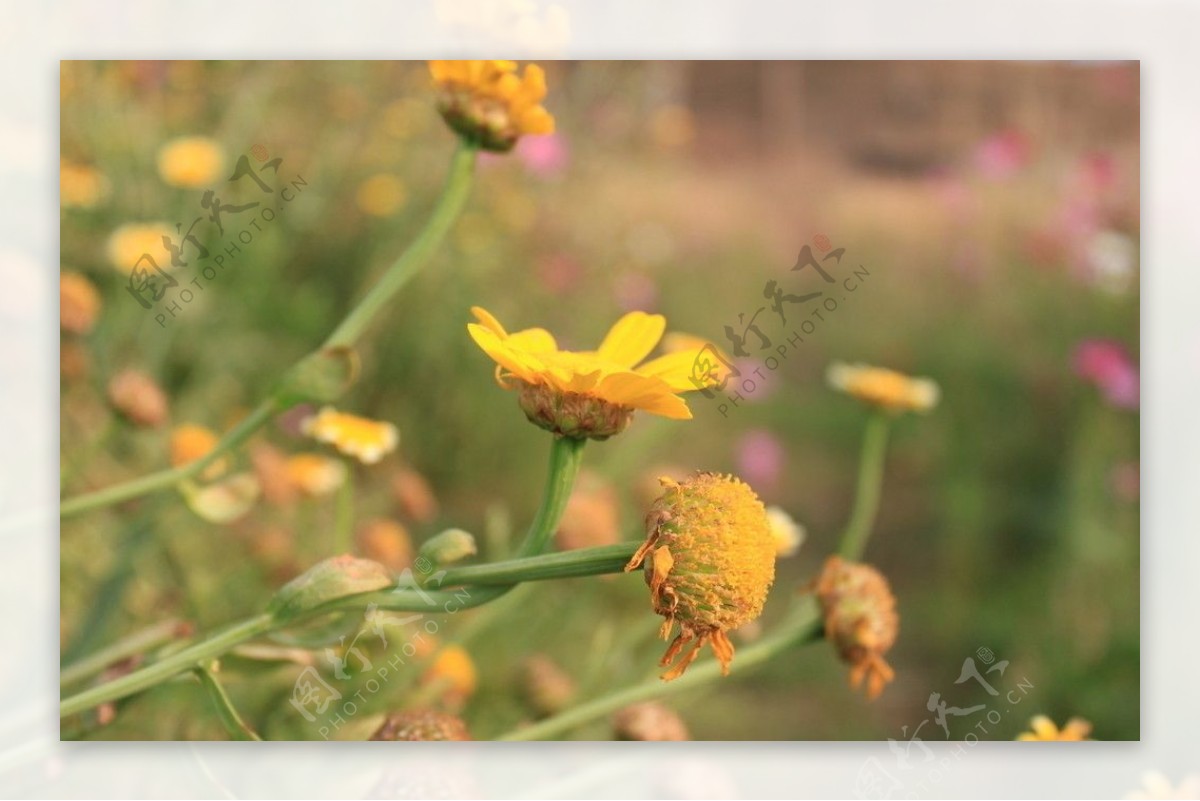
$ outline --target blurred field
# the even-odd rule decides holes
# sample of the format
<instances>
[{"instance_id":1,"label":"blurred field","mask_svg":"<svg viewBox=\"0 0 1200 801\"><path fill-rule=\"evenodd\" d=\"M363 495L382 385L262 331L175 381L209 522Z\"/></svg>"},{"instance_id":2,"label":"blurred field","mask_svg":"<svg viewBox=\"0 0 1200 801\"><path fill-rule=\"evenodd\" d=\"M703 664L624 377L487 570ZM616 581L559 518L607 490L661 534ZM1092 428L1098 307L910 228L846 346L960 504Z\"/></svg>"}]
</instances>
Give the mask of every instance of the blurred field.
<instances>
[{"instance_id":1,"label":"blurred field","mask_svg":"<svg viewBox=\"0 0 1200 801\"><path fill-rule=\"evenodd\" d=\"M801 248L822 234L847 253L833 271L840 280L862 266L869 274L736 409L691 394L692 422L637 417L629 432L587 448L588 481L612 488L622 539L640 539L646 482L665 469L736 471L808 529L801 553L781 563L763 629L831 552L849 510L865 410L824 384L830 361L870 362L937 380L943 402L929 417L904 417L894 426L880 518L866 558L889 577L899 601L902 634L890 658L898 678L874 704L846 687L845 668L821 642L750 675L670 700L697 739L907 739L927 717L930 692L963 707L988 701L977 685L955 684L964 660L986 647L1008 663L1004 688L1025 677L1033 688L983 739L1012 739L1035 713L1092 720L1098 740L1139 738L1138 406L1079 369L1080 344L1108 339L1138 354L1139 104L1137 64L595 63L547 65L554 140L525 139L516 153L482 160L469 206L429 268L407 287L360 349L363 375L338 407L398 425L400 450L375 467L352 466L356 520L388 515L405 523L416 542L451 525L473 531L494 555L522 530L539 499L547 442L492 380L492 364L466 336L470 305L484 305L511 328L546 326L568 347L591 348L625 310L661 311L672 329L724 341L723 328L759 308L769 279L792 291L821 289L813 272L789 272ZM455 141L437 115L424 63L63 63L61 141L64 163L94 167L106 186L91 202L62 208L62 269L85 273L104 298L96 327L84 337L64 333L61 440L65 498L167 466L168 428L137 429L115 418L104 397L109 379L127 366L147 372L167 391L170 421L226 429L259 400L291 362L313 349L421 227L440 188ZM231 525L203 523L171 492L62 522L61 607L64 663L169 616L189 620L202 631L260 610L278 586L330 552L333 497L258 505ZM626 578L526 585L496 604L446 619L441 638L462 637L479 675L463 713L477 738L496 737L532 716L517 689L520 662L535 651L553 656L589 698L652 675L662 647L642 581ZM232 163L257 145L281 160L278 176L307 182L286 209L165 327L135 302L105 252L113 230L132 222L189 223L204 192L165 185L154 162L162 143L186 134L214 138ZM225 738L198 685L177 681L128 701L109 724L78 732L94 739ZM286 703L301 665L228 659L221 674L238 706L266 738L319 737ZM437 510L418 521L398 504L393 482L402 466L418 470L437 495ZM415 668L374 698L372 712L401 706L422 673ZM316 451L315 445L274 424L259 439L285 452ZM778 345L807 312L790 306L787 328L768 309L759 320ZM584 507L576 523L586 529L611 511ZM609 738L604 722L576 730L574 738ZM975 722L951 718L951 738L962 738ZM931 722L920 736L943 737Z\"/></svg>"}]
</instances>

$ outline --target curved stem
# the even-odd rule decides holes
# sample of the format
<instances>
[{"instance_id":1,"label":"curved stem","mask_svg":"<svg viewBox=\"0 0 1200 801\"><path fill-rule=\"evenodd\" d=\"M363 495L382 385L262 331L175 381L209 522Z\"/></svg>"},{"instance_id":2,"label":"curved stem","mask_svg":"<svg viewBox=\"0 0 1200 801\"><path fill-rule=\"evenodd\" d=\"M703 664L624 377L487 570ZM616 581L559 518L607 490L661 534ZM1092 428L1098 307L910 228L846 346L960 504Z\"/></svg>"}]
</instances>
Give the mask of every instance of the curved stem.
<instances>
[{"instance_id":1,"label":"curved stem","mask_svg":"<svg viewBox=\"0 0 1200 801\"><path fill-rule=\"evenodd\" d=\"M508 583L451 590L427 590L417 587L349 595L307 611L300 617L282 622L265 613L229 627L220 633L113 681L81 692L60 701L60 718L83 711L99 704L140 692L194 667L199 662L216 657L233 647L282 625L289 625L336 611L365 608L370 604L392 611L449 612L480 606L502 596L515 586L513 562L501 563L501 572L508 571ZM541 504L519 550L525 557L536 557L548 544L561 519L581 464L584 440L558 438L553 441L546 485ZM549 567L537 559L513 560L526 563L521 569L535 573L557 570L566 575L587 575L573 562L613 564L611 548L605 548L604 558L598 561L595 554L585 554L568 559L551 560Z\"/></svg>"},{"instance_id":2,"label":"curved stem","mask_svg":"<svg viewBox=\"0 0 1200 801\"><path fill-rule=\"evenodd\" d=\"M875 413L868 421L865 429L856 488L855 500L850 519L843 534L839 554L847 560L857 561L861 558L875 521L881 495L887 442L889 419L882 413Z\"/></svg>"},{"instance_id":3,"label":"curved stem","mask_svg":"<svg viewBox=\"0 0 1200 801\"><path fill-rule=\"evenodd\" d=\"M261 741L261 737L245 722L237 711L228 695L214 673L215 663L211 666L200 665L193 669L196 675L211 697L222 724L233 739L243 741Z\"/></svg>"},{"instance_id":4,"label":"curved stem","mask_svg":"<svg viewBox=\"0 0 1200 801\"><path fill-rule=\"evenodd\" d=\"M475 148L461 141L452 160L450 170L440 198L428 222L412 245L390 266L385 274L325 341L324 347L348 346L355 342L378 312L423 265L440 243L463 207L469 194L476 152Z\"/></svg>"},{"instance_id":5,"label":"curved stem","mask_svg":"<svg viewBox=\"0 0 1200 801\"><path fill-rule=\"evenodd\" d=\"M443 586L510 584L524 582L589 576L622 572L625 565L639 547L639 543L632 542L606 546L580 549L500 562L447 569L442 581Z\"/></svg>"},{"instance_id":6,"label":"curved stem","mask_svg":"<svg viewBox=\"0 0 1200 801\"><path fill-rule=\"evenodd\" d=\"M166 680L204 660L214 658L238 644L269 631L275 622L270 614L261 614L226 629L220 633L186 648L169 657L107 683L84 691L60 701L60 717L78 713L105 702L118 699L152 687Z\"/></svg>"},{"instance_id":7,"label":"curved stem","mask_svg":"<svg viewBox=\"0 0 1200 801\"><path fill-rule=\"evenodd\" d=\"M120 484L74 497L62 502L60 506L60 517L64 518L93 509L111 505L173 486L184 480L198 475L224 454L240 445L272 417L278 410L274 401L269 399L262 402L236 426L221 438L211 452L199 459L182 466L160 471Z\"/></svg>"},{"instance_id":8,"label":"curved stem","mask_svg":"<svg viewBox=\"0 0 1200 801\"><path fill-rule=\"evenodd\" d=\"M352 346L382 308L427 261L446 234L463 207L469 194L476 150L471 146L460 142L452 161L446 184L429 220L416 239L328 337L323 347ZM124 483L67 499L60 504L60 517L66 517L168 488L197 475L228 451L238 446L281 409L273 398L264 401L237 427L222 438L208 455L190 464L152 473Z\"/></svg>"},{"instance_id":9,"label":"curved stem","mask_svg":"<svg viewBox=\"0 0 1200 801\"><path fill-rule=\"evenodd\" d=\"M164 643L181 636L190 626L180 619L168 619L135 633L72 664L63 667L60 671L60 685L68 685L99 673L109 666L129 657L145 653Z\"/></svg>"},{"instance_id":10,"label":"curved stem","mask_svg":"<svg viewBox=\"0 0 1200 801\"><path fill-rule=\"evenodd\" d=\"M600 697L564 711L537 723L514 730L496 739L519 741L548 739L604 716L630 704L663 697L695 688L721 678L720 664L714 659L693 666L682 676L670 682L655 678ZM739 650L730 668L732 676L752 669L794 646L820 638L822 624L814 602L810 598L792 620L775 633L748 647Z\"/></svg>"}]
</instances>

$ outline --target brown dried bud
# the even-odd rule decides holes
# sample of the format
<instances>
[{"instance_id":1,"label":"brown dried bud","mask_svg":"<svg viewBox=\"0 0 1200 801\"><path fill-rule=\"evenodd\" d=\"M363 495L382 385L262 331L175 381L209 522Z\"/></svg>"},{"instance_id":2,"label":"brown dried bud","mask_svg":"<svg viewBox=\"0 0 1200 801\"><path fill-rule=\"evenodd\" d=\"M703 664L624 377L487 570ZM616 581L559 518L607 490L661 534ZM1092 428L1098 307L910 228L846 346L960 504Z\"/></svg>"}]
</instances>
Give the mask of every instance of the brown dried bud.
<instances>
[{"instance_id":1,"label":"brown dried bud","mask_svg":"<svg viewBox=\"0 0 1200 801\"><path fill-rule=\"evenodd\" d=\"M645 702L626 707L618 711L613 717L613 727L619 739L635 741L684 741L690 739L690 734L683 720L670 708L658 702Z\"/></svg>"},{"instance_id":2,"label":"brown dried bud","mask_svg":"<svg viewBox=\"0 0 1200 801\"><path fill-rule=\"evenodd\" d=\"M168 402L164 393L153 380L139 370L127 369L112 378L108 386L108 395L110 402L116 410L134 424L140 426L154 428L161 426L166 422L168 414Z\"/></svg>"},{"instance_id":3,"label":"brown dried bud","mask_svg":"<svg viewBox=\"0 0 1200 801\"><path fill-rule=\"evenodd\" d=\"M557 713L569 704L575 692L575 683L559 665L545 655L536 654L526 659L522 666L521 677L521 688L524 696L531 707L541 716L547 716Z\"/></svg>"},{"instance_id":4,"label":"brown dried bud","mask_svg":"<svg viewBox=\"0 0 1200 801\"><path fill-rule=\"evenodd\" d=\"M843 660L851 665L850 684L856 688L866 681L867 698L875 699L895 674L882 656L894 645L898 632L899 618L895 608L896 603L887 581L876 569L868 565L843 561L839 556L832 556L827 561L814 587L825 619L825 635L838 651Z\"/></svg>"},{"instance_id":5,"label":"brown dried bud","mask_svg":"<svg viewBox=\"0 0 1200 801\"><path fill-rule=\"evenodd\" d=\"M382 725L369 739L375 741L468 741L472 739L465 723L456 716L432 710L411 710L389 714Z\"/></svg>"}]
</instances>

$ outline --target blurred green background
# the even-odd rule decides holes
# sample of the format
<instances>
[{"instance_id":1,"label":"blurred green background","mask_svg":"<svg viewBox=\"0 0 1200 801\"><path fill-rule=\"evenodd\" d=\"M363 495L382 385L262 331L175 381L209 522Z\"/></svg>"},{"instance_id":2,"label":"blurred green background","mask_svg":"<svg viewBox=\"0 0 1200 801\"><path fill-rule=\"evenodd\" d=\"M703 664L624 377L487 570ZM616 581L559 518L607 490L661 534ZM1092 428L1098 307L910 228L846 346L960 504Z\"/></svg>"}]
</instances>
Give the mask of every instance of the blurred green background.
<instances>
[{"instance_id":1,"label":"blurred green background","mask_svg":"<svg viewBox=\"0 0 1200 801\"><path fill-rule=\"evenodd\" d=\"M823 289L813 271L790 272L800 249L822 234L846 254L830 271L840 280L861 266L870 273L736 409L690 394L691 422L637 417L629 432L586 448L588 499L572 512L580 537L640 539L648 481L665 470L732 470L808 529L801 552L783 561L761 625L768 632L789 599L813 577L848 517L865 410L823 382L830 361L875 363L938 381L943 401L928 417L902 417L893 428L882 506L867 558L891 579L901 614L901 636L889 656L898 678L873 704L846 687L846 670L825 642L807 646L756 671L669 700L697 739L907 739L926 718L930 693L963 708L986 703L1004 716L983 735L972 717L950 718L951 738L1012 739L1034 713L1090 719L1097 739L1139 738L1138 352L1139 98L1136 63L591 62L546 64L556 135L524 140L513 154L482 158L468 207L432 262L398 297L360 347L363 375L338 408L397 424L401 448L377 466L351 466L356 520L385 516L402 523L416 543L450 525L477 532L487 558L520 533L538 502L548 442L492 379L492 363L466 336L470 305L485 305L510 329L545 326L567 347L590 349L625 310L661 311L672 329L726 342L722 329L763 306L767 280L793 292ZM134 367L154 378L169 398L169 419L225 430L260 399L289 364L315 347L421 228L438 194L455 141L435 112L435 94L424 63L63 63L61 268L86 274L104 300L90 334L63 333L62 450L64 498L168 466L168 427L136 428L113 415L104 388L118 370ZM169 616L193 622L200 632L259 611L280 584L330 553L334 497L259 504L231 525L204 523L172 492L62 521L61 621L64 664ZM542 652L561 664L584 700L653 675L662 647L642 580L621 577L526 585L497 604L443 620L439 638L464 642L479 679L461 711L477 738L495 737L534 717L519 688L522 660ZM280 159L279 182L303 176L303 192L165 327L129 297L126 275L106 255L113 230L134 222L184 223L200 215L203 190L168 185L155 164L160 147L178 136L208 136L225 151L218 190L240 156L259 146ZM113 716L64 721L64 735L101 739L225 738L198 684L178 680L118 705ZM265 738L319 738L287 702L304 662L230 658L221 673L236 704ZM997 687L1033 686L1015 708L958 679L963 662L984 647L1009 664ZM394 491L399 469L421 474L438 500L437 513L414 515ZM409 703L425 669L413 667L375 696L361 717ZM319 449L276 424L257 439L289 454ZM758 319L776 345L809 313L794 305L785 328L768 308ZM607 739L611 726L601 720L569 736ZM943 738L931 719L919 736Z\"/></svg>"}]
</instances>

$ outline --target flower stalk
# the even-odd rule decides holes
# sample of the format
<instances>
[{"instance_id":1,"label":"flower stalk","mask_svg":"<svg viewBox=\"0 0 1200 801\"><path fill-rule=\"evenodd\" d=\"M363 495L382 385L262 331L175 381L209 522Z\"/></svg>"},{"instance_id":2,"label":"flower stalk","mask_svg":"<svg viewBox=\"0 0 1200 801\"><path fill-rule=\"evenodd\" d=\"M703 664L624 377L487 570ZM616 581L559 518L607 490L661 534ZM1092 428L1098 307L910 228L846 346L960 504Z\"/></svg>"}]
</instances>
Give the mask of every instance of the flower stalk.
<instances>
[{"instance_id":1,"label":"flower stalk","mask_svg":"<svg viewBox=\"0 0 1200 801\"><path fill-rule=\"evenodd\" d=\"M881 412L874 412L868 421L865 429L857 479L855 499L850 518L844 531L838 553L846 560L857 561L861 558L875 521L882 491L889 422L888 416Z\"/></svg>"}]
</instances>

